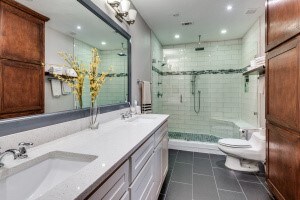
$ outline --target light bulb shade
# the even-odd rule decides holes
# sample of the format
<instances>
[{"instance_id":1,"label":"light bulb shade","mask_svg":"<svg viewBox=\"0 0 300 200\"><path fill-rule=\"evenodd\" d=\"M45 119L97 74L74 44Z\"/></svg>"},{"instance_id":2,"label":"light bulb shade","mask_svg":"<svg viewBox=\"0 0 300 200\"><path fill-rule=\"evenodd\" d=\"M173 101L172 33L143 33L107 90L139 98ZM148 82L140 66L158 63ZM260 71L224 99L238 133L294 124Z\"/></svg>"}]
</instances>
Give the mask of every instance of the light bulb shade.
<instances>
[{"instance_id":1,"label":"light bulb shade","mask_svg":"<svg viewBox=\"0 0 300 200\"><path fill-rule=\"evenodd\" d=\"M133 9L130 9L128 12L128 19L131 21L135 21L137 13L137 11Z\"/></svg>"},{"instance_id":2,"label":"light bulb shade","mask_svg":"<svg viewBox=\"0 0 300 200\"><path fill-rule=\"evenodd\" d=\"M130 1L128 0L121 0L120 5L120 9L121 13L128 13L128 12L130 8Z\"/></svg>"}]
</instances>

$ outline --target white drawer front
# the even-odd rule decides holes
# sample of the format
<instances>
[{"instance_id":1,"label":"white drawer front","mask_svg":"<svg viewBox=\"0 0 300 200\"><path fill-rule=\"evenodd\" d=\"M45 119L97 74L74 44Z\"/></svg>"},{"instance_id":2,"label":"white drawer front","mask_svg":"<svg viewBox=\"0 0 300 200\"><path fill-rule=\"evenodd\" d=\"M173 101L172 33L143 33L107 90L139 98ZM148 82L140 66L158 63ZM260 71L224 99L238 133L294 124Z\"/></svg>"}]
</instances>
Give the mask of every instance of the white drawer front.
<instances>
[{"instance_id":1,"label":"white drawer front","mask_svg":"<svg viewBox=\"0 0 300 200\"><path fill-rule=\"evenodd\" d=\"M120 200L126 192L128 190L129 184L129 161L128 161L122 165L96 192L95 191L89 199L90 200Z\"/></svg>"},{"instance_id":2,"label":"white drawer front","mask_svg":"<svg viewBox=\"0 0 300 200\"><path fill-rule=\"evenodd\" d=\"M129 192L126 192L121 199L122 200L130 200Z\"/></svg>"},{"instance_id":3,"label":"white drawer front","mask_svg":"<svg viewBox=\"0 0 300 200\"><path fill-rule=\"evenodd\" d=\"M154 136L155 134L155 147L158 145L164 136L168 131L168 125L166 121L155 133Z\"/></svg>"},{"instance_id":4,"label":"white drawer front","mask_svg":"<svg viewBox=\"0 0 300 200\"><path fill-rule=\"evenodd\" d=\"M151 136L134 154L130 157L131 171L131 184L141 170L149 158L153 153L154 149L154 136Z\"/></svg>"},{"instance_id":5,"label":"white drawer front","mask_svg":"<svg viewBox=\"0 0 300 200\"><path fill-rule=\"evenodd\" d=\"M132 200L143 200L150 199L152 198L154 181L154 156L151 156L150 158L137 177L130 187L131 199Z\"/></svg>"}]
</instances>

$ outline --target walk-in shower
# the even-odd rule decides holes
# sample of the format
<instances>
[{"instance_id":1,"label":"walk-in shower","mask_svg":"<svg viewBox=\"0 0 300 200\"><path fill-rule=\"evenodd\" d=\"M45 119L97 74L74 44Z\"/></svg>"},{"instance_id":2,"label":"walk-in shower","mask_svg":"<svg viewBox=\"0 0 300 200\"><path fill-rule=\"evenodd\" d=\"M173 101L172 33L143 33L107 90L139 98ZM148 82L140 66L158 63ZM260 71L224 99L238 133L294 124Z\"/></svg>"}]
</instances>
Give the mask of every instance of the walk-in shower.
<instances>
[{"instance_id":1,"label":"walk-in shower","mask_svg":"<svg viewBox=\"0 0 300 200\"><path fill-rule=\"evenodd\" d=\"M195 113L199 114L201 107L201 92L202 91L198 90L196 95L196 90L197 89L196 86L197 75L193 75L192 78L192 82L191 80L192 86L192 94L194 98L193 97L194 101L194 109ZM198 107L196 104L196 97L198 93Z\"/></svg>"}]
</instances>

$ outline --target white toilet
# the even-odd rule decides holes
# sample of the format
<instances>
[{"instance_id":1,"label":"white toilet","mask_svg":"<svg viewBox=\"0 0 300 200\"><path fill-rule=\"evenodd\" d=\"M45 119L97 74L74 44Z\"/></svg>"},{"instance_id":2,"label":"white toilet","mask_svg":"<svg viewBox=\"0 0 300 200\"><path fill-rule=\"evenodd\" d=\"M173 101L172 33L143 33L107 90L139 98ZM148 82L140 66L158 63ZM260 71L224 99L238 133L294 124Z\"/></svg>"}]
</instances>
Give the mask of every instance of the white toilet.
<instances>
[{"instance_id":1,"label":"white toilet","mask_svg":"<svg viewBox=\"0 0 300 200\"><path fill-rule=\"evenodd\" d=\"M218 148L227 155L226 159L225 166L231 169L239 171L252 172L259 172L258 162L265 162L266 156L266 141L265 130L263 129L258 132L254 132L249 140L235 139L220 139L218 142Z\"/></svg>"}]
</instances>

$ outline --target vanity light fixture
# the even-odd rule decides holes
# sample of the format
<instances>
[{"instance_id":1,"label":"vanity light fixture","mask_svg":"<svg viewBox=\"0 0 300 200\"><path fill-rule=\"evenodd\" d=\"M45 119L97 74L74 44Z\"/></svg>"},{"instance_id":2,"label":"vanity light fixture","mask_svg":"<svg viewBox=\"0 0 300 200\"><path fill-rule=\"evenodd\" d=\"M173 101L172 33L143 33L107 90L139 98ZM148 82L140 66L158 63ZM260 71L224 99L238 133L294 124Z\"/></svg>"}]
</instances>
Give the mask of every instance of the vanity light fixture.
<instances>
[{"instance_id":1,"label":"vanity light fixture","mask_svg":"<svg viewBox=\"0 0 300 200\"><path fill-rule=\"evenodd\" d=\"M133 9L130 9L130 6L131 4L129 0L107 0L107 3L113 8L116 13L115 17L121 22L126 21L129 25L134 24L136 18L137 12L137 11Z\"/></svg>"},{"instance_id":2,"label":"vanity light fixture","mask_svg":"<svg viewBox=\"0 0 300 200\"><path fill-rule=\"evenodd\" d=\"M180 35L179 34L175 34L174 38L177 39L181 38L180 37Z\"/></svg>"}]
</instances>

